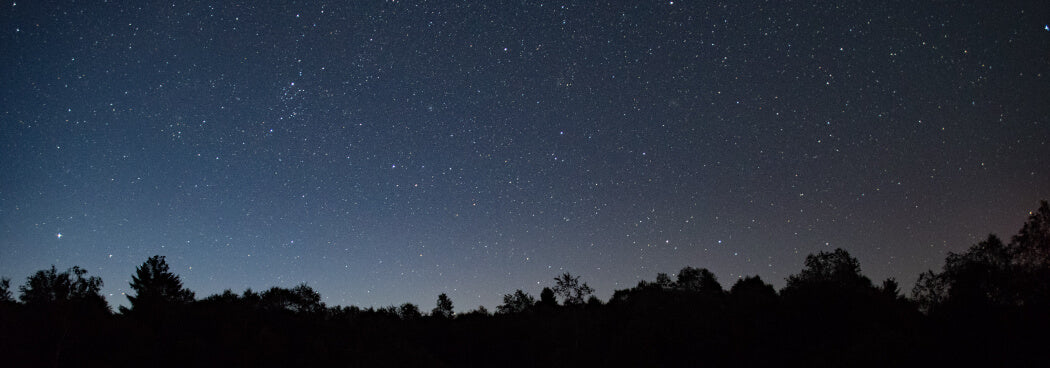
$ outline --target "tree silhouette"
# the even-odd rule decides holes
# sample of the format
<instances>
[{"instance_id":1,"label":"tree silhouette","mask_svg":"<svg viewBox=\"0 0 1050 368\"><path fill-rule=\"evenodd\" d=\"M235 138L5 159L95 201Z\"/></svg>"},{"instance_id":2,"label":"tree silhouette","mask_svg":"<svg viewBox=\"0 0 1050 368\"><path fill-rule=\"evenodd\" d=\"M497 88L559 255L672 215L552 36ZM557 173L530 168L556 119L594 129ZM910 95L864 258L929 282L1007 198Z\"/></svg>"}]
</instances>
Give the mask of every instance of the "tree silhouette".
<instances>
[{"instance_id":1,"label":"tree silhouette","mask_svg":"<svg viewBox=\"0 0 1050 368\"><path fill-rule=\"evenodd\" d=\"M1050 308L1050 278L1050 206L1047 201L1042 200L1038 209L1030 214L1027 221L1017 235L1011 238L1011 252L1013 256L1015 287L1019 301L1034 308Z\"/></svg>"},{"instance_id":2,"label":"tree silhouette","mask_svg":"<svg viewBox=\"0 0 1050 368\"><path fill-rule=\"evenodd\" d=\"M419 307L414 304L410 303L403 303L397 310L397 316L403 320L410 321L418 319L422 317L422 313L420 312Z\"/></svg>"},{"instance_id":3,"label":"tree silhouette","mask_svg":"<svg viewBox=\"0 0 1050 368\"><path fill-rule=\"evenodd\" d=\"M1050 204L1044 199L1038 209L1030 214L1028 219L1019 232L1011 240L1016 261L1020 265L1033 268L1050 268Z\"/></svg>"},{"instance_id":4,"label":"tree silhouette","mask_svg":"<svg viewBox=\"0 0 1050 368\"><path fill-rule=\"evenodd\" d=\"M658 273L655 282L656 287L663 289L669 289L675 287L675 283L671 281L670 277L665 273Z\"/></svg>"},{"instance_id":5,"label":"tree silhouette","mask_svg":"<svg viewBox=\"0 0 1050 368\"><path fill-rule=\"evenodd\" d=\"M544 287L540 294L540 299L537 305L547 309L558 307L558 303L554 291L548 287Z\"/></svg>"},{"instance_id":6,"label":"tree silhouette","mask_svg":"<svg viewBox=\"0 0 1050 368\"><path fill-rule=\"evenodd\" d=\"M229 304L234 304L240 301L240 298L237 294L233 293L231 289L226 289L220 294L214 294L207 297L199 301L208 303Z\"/></svg>"},{"instance_id":7,"label":"tree silhouette","mask_svg":"<svg viewBox=\"0 0 1050 368\"><path fill-rule=\"evenodd\" d=\"M920 305L935 307L942 304L955 304L973 306L1004 306L1017 304L1016 295L1012 289L1013 275L1011 252L996 235L989 235L987 239L973 246L963 253L948 253L942 273L938 274L930 273L921 275L914 293L919 300Z\"/></svg>"},{"instance_id":8,"label":"tree silhouette","mask_svg":"<svg viewBox=\"0 0 1050 368\"><path fill-rule=\"evenodd\" d=\"M585 283L579 283L580 276L573 276L569 273L566 273L554 279L556 284L553 290L555 294L561 296L564 305L582 305L586 299L594 290Z\"/></svg>"},{"instance_id":9,"label":"tree silhouette","mask_svg":"<svg viewBox=\"0 0 1050 368\"><path fill-rule=\"evenodd\" d=\"M610 299L610 303L635 303L636 307L643 305L656 305L674 303L677 298L690 298L695 301L697 297L705 298L713 296L720 297L724 292L716 277L709 270L686 267L677 274L677 282L673 281L667 273L658 273L654 282L640 280L634 288L615 290L613 295Z\"/></svg>"},{"instance_id":10,"label":"tree silhouette","mask_svg":"<svg viewBox=\"0 0 1050 368\"><path fill-rule=\"evenodd\" d=\"M946 279L930 270L920 274L912 290L912 296L921 311L925 313L929 313L943 304L947 301L948 291L949 286Z\"/></svg>"},{"instance_id":11,"label":"tree silhouette","mask_svg":"<svg viewBox=\"0 0 1050 368\"><path fill-rule=\"evenodd\" d=\"M477 309L467 312L461 315L462 318L462 316L473 317L489 317L490 315L488 309L483 306L479 306Z\"/></svg>"},{"instance_id":12,"label":"tree silhouette","mask_svg":"<svg viewBox=\"0 0 1050 368\"><path fill-rule=\"evenodd\" d=\"M14 301L12 294L9 289L10 287L10 279L6 278L0 278L0 302L6 303Z\"/></svg>"},{"instance_id":13,"label":"tree silhouette","mask_svg":"<svg viewBox=\"0 0 1050 368\"><path fill-rule=\"evenodd\" d=\"M766 283L758 276L749 276L738 280L731 288L729 293L732 298L739 300L744 300L751 303L769 303L775 301L777 297L776 291L772 285Z\"/></svg>"},{"instance_id":14,"label":"tree silhouette","mask_svg":"<svg viewBox=\"0 0 1050 368\"><path fill-rule=\"evenodd\" d=\"M528 310L535 305L535 298L519 289L512 294L506 294L503 298L503 304L497 306L496 314L509 314L520 313Z\"/></svg>"},{"instance_id":15,"label":"tree silhouette","mask_svg":"<svg viewBox=\"0 0 1050 368\"><path fill-rule=\"evenodd\" d=\"M811 254L806 257L805 267L800 273L789 276L783 292L789 294L807 288L813 288L862 289L872 287L871 280L861 274L859 262L843 249L839 248L830 253L822 251L815 255Z\"/></svg>"},{"instance_id":16,"label":"tree silhouette","mask_svg":"<svg viewBox=\"0 0 1050 368\"><path fill-rule=\"evenodd\" d=\"M916 301L901 296L899 283L891 277L876 285L861 273L859 262L842 249L808 255L803 269L787 278L787 285L780 293L757 276L742 277L726 291L709 269L686 267L676 274L657 273L655 281L639 281L637 287L616 291L606 304L580 278L567 273L556 277L556 284L541 291L539 301L520 289L503 297L494 317L483 307L453 317L453 303L446 293L439 294L429 319L412 303L376 309L325 305L318 293L304 283L293 288L273 287L260 293L247 289L240 297L229 289L196 302L160 256L151 258L133 274L135 312L148 310L150 300L162 312L157 319L80 312L86 299L105 305L99 293L102 281L76 266L63 273L53 267L34 273L19 290L22 303L12 302L9 279L0 279L0 345L10 366L57 366L72 363L89 366L132 366L153 361L154 365L211 366L245 365L302 366L341 365L384 366L481 366L508 356L521 357L505 366L599 365L604 366L675 366L732 365L841 366L980 365L1045 366L1050 323L1045 295L1047 265L1043 262L1048 214L1045 203L1008 244L993 235L963 252L949 254L942 270L923 273L913 291ZM121 354L109 354L112 346L122 347ZM571 308L558 308L560 299Z\"/></svg>"},{"instance_id":17,"label":"tree silhouette","mask_svg":"<svg viewBox=\"0 0 1050 368\"><path fill-rule=\"evenodd\" d=\"M972 246L963 253L949 253L940 274L930 271L921 274L912 292L922 311L929 312L940 307L961 308L995 308L1024 306L1034 308L1050 306L1050 286L1046 281L1050 276L1050 207L1044 199L1037 210L1032 212L1018 234L1013 236L1009 244L1004 244L1002 240L993 234L986 239Z\"/></svg>"},{"instance_id":18,"label":"tree silhouette","mask_svg":"<svg viewBox=\"0 0 1050 368\"><path fill-rule=\"evenodd\" d=\"M676 284L677 288L687 291L696 292L719 294L724 291L714 274L705 268L699 269L687 266L679 271Z\"/></svg>"},{"instance_id":19,"label":"tree silhouette","mask_svg":"<svg viewBox=\"0 0 1050 368\"><path fill-rule=\"evenodd\" d=\"M883 282L879 289L880 293L888 300L898 300L903 298L903 297L899 283L893 278L886 278Z\"/></svg>"},{"instance_id":20,"label":"tree silhouette","mask_svg":"<svg viewBox=\"0 0 1050 368\"><path fill-rule=\"evenodd\" d=\"M450 318L454 316L453 308L453 304L451 300L445 293L441 293L438 297L435 308L432 310L431 315L435 317L444 318Z\"/></svg>"},{"instance_id":21,"label":"tree silhouette","mask_svg":"<svg viewBox=\"0 0 1050 368\"><path fill-rule=\"evenodd\" d=\"M382 316L391 317L395 319L400 319L401 317L399 313L398 307L391 305L392 306L383 307L375 310L375 314Z\"/></svg>"},{"instance_id":22,"label":"tree silhouette","mask_svg":"<svg viewBox=\"0 0 1050 368\"><path fill-rule=\"evenodd\" d=\"M129 294L127 297L131 305L130 310L121 306L121 313L133 312L154 313L160 310L174 306L186 305L194 300L194 293L183 287L179 276L170 272L164 256L155 255L136 268L136 272L129 285L137 294L133 296Z\"/></svg>"},{"instance_id":23,"label":"tree silhouette","mask_svg":"<svg viewBox=\"0 0 1050 368\"><path fill-rule=\"evenodd\" d=\"M45 307L52 306L61 306L73 304L87 306L108 311L108 307L104 299L99 293L103 283L99 277L83 277L88 271L75 266L64 272L59 273L53 265L49 270L41 270L28 277L26 283L19 287L21 301L29 306Z\"/></svg>"},{"instance_id":24,"label":"tree silhouette","mask_svg":"<svg viewBox=\"0 0 1050 368\"><path fill-rule=\"evenodd\" d=\"M86 277L87 271L76 266L59 273L53 264L50 269L41 270L28 277L25 284L19 287L20 298L25 308L3 302L5 308L0 309L0 345L5 354L5 362L14 366L43 366L46 359L48 366L59 366L71 363L82 363L82 357L90 356L93 348L99 348L97 327L108 320L110 309L99 292L103 281L97 277ZM12 353L17 351L21 357L12 359ZM17 340L12 338L17 332Z\"/></svg>"},{"instance_id":25,"label":"tree silhouette","mask_svg":"<svg viewBox=\"0 0 1050 368\"><path fill-rule=\"evenodd\" d=\"M586 304L588 307L595 308L601 307L604 303L601 299L593 295L590 295L587 299Z\"/></svg>"},{"instance_id":26,"label":"tree silhouette","mask_svg":"<svg viewBox=\"0 0 1050 368\"><path fill-rule=\"evenodd\" d=\"M295 313L319 313L325 310L325 306L320 295L305 283L290 289L274 287L260 294L260 302L266 309L275 310L286 310Z\"/></svg>"},{"instance_id":27,"label":"tree silhouette","mask_svg":"<svg viewBox=\"0 0 1050 368\"><path fill-rule=\"evenodd\" d=\"M1039 209L1031 213L1021 230L1006 244L994 233L961 253L949 253L940 272L928 271L921 274L911 293L920 311L926 312L939 334L941 351L980 351L980 354L963 354L954 356L954 362L970 365L1006 365L1019 366L1040 365L1050 357L1046 353L1032 354L1024 351L1042 351L1048 339L1046 332L1050 327L1050 317L1045 313L1050 306L1050 288L1046 280L1050 279L1050 243L1050 207L1042 200Z\"/></svg>"},{"instance_id":28,"label":"tree silhouette","mask_svg":"<svg viewBox=\"0 0 1050 368\"><path fill-rule=\"evenodd\" d=\"M247 288L242 294L240 299L242 303L248 306L257 306L261 304L261 295L250 288Z\"/></svg>"}]
</instances>

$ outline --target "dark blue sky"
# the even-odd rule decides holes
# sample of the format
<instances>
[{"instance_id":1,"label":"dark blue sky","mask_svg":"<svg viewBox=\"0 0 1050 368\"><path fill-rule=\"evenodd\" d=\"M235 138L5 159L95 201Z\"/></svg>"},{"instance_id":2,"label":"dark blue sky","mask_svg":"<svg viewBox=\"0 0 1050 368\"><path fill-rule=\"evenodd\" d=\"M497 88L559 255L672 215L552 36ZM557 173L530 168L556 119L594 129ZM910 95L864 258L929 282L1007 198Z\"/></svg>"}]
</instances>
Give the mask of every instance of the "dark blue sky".
<instances>
[{"instance_id":1,"label":"dark blue sky","mask_svg":"<svg viewBox=\"0 0 1050 368\"><path fill-rule=\"evenodd\" d=\"M14 1L0 7L0 271L18 285L35 269L80 265L103 279L110 304L124 304L131 273L149 256L161 253L199 298L214 293L310 283L329 304L379 306L411 302L430 307L439 293L448 292L459 310L497 304L502 294L521 288L535 295L562 271L580 275L602 296L687 265L710 268L727 288L740 276L756 274L777 286L801 267L806 254L842 247L860 259L863 271L875 280L895 276L909 290L919 272L940 267L947 252L962 250L993 232L1009 237L1050 191L1050 13L1044 2L810 2L750 1L572 2L404 1L315 2L200 1L158 4L94 1Z\"/></svg>"}]
</instances>

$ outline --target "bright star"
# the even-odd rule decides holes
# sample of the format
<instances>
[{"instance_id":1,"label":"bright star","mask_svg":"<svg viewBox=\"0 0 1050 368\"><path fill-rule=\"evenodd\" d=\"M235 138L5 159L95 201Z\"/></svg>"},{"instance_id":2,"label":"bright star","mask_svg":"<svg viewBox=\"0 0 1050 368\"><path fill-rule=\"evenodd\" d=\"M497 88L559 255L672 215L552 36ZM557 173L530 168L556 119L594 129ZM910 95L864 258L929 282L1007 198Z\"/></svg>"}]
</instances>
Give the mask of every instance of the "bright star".
<instances>
[{"instance_id":1,"label":"bright star","mask_svg":"<svg viewBox=\"0 0 1050 368\"><path fill-rule=\"evenodd\" d=\"M56 236L56 238L61 239L63 235L62 233L57 233Z\"/></svg>"}]
</instances>

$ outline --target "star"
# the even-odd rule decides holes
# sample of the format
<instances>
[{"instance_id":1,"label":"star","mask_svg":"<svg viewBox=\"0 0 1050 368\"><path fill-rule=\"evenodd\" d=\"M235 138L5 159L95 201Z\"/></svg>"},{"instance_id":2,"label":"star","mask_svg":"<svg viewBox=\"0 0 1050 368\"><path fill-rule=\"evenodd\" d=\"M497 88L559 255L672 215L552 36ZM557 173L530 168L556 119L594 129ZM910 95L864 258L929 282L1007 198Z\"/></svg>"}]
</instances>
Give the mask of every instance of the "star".
<instances>
[{"instance_id":1,"label":"star","mask_svg":"<svg viewBox=\"0 0 1050 368\"><path fill-rule=\"evenodd\" d=\"M778 287L810 253L826 250L817 240L828 239L867 257L861 268L872 278L900 275L903 287L973 241L959 226L984 232L1018 225L998 218L1025 213L1048 192L1038 143L1027 151L995 149L1023 141L1042 142L1050 133L1043 121L1050 106L1021 103L1041 91L1038 82L1003 88L1018 75L1038 77L1046 62L1033 57L1004 60L1011 68L981 69L982 83L954 83L969 74L929 73L930 68L958 51L981 60L1005 54L1014 28L1050 24L1034 12L987 19L986 33L932 23L923 15L940 13L940 5L923 3L899 15L885 37L870 40L871 58L856 58L827 38L847 40L864 35L846 22L830 25L818 15L838 10L833 4L804 5L778 1L761 18L701 2L662 0L663 16L627 6L609 10L624 22L610 22L563 6L539 17L529 3L451 13L356 5L266 11L239 20L223 42L169 43L168 12L148 8L134 24L152 32L110 32L118 23L79 16L34 31L56 40L33 49L37 56L62 63L34 63L30 57L8 60L21 77L8 80L0 124L25 141L0 146L0 155L28 161L4 166L1 254L16 253L23 257L0 257L4 277L28 276L48 263L20 261L56 259L100 272L112 305L128 303L117 288L149 255L167 255L173 269L195 272L185 285L202 297L231 288L268 288L277 275L310 282L322 296L366 306L408 302L430 306L437 294L459 287L453 300L483 295L476 303L494 308L504 294L567 271L579 273L605 298L626 284L685 267L707 268L722 277L753 270ZM329 13L350 15L366 33L328 31L322 25ZM163 68L133 68L114 75L108 64L154 64L153 44L165 44ZM69 243L32 246L57 226L81 235ZM233 24L181 11L170 13L210 30ZM848 11L876 18L895 12L859 1ZM51 8L16 6L25 19L50 17ZM746 258L770 257L768 269L744 268ZM87 56L67 49L91 50L97 38L113 48ZM34 97L79 95L58 107ZM927 34L938 34L937 47L917 52L901 45L930 45ZM938 239L934 248L909 246L917 237ZM225 47L222 57L200 57L206 47ZM425 282L396 278L401 266ZM975 209L956 209L955 197L965 197ZM627 264L639 247L653 255ZM907 265L877 261L892 257L915 259ZM936 104L908 104L902 93ZM611 259L626 263L590 272ZM961 215L977 210L991 223ZM219 14L241 11L215 2ZM352 65L352 73L326 69L335 65ZM759 41L740 28L768 35ZM889 224L903 231L878 231ZM420 42L394 42L404 36Z\"/></svg>"}]
</instances>

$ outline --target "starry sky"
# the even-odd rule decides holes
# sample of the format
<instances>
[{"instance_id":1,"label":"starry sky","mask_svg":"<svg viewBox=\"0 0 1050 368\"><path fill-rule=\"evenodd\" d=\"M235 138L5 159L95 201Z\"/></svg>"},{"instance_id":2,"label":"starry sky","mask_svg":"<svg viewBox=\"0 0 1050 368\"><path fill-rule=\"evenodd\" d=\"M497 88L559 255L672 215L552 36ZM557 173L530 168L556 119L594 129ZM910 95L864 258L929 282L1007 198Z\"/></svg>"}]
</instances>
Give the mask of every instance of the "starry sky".
<instances>
[{"instance_id":1,"label":"starry sky","mask_svg":"<svg viewBox=\"0 0 1050 368\"><path fill-rule=\"evenodd\" d=\"M939 269L947 252L963 250L992 232L1010 237L1050 191L1050 12L1043 1L586 1L258 1L11 1L0 7L0 273L17 285L37 269L78 265L105 280L103 291L112 305L125 305L130 275L148 257L160 253L197 295L309 283L329 305L383 306L411 302L430 308L439 293L448 293L459 311L498 304L502 295L520 288L535 295L562 271L580 275L602 297L689 265L711 269L727 289L740 276L757 275L779 288L810 253L842 247L860 260L863 272L876 281L895 276L908 291L921 271Z\"/></svg>"}]
</instances>

